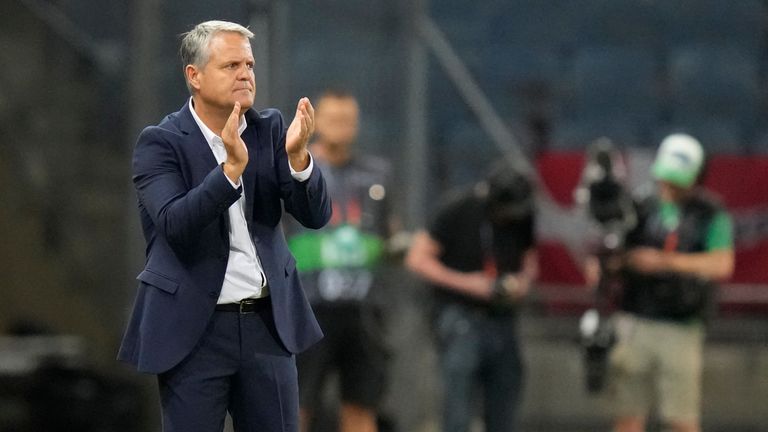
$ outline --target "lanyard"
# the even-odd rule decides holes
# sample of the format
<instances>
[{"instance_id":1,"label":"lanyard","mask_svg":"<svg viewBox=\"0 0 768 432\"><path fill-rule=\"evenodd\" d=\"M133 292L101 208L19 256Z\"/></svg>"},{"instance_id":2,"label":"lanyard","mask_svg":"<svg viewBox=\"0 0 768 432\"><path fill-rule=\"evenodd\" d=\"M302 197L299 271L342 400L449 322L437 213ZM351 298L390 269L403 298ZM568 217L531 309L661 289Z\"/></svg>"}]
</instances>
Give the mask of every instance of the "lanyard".
<instances>
[{"instance_id":1,"label":"lanyard","mask_svg":"<svg viewBox=\"0 0 768 432\"><path fill-rule=\"evenodd\" d=\"M493 230L491 224L487 221L483 221L480 226L480 243L483 261L483 270L486 275L492 278L496 278L498 275L498 267L496 258L493 249L494 240L493 235Z\"/></svg>"},{"instance_id":2,"label":"lanyard","mask_svg":"<svg viewBox=\"0 0 768 432\"><path fill-rule=\"evenodd\" d=\"M665 238L663 250L666 252L671 252L676 250L678 246L679 240L678 230L676 229L673 231L668 232Z\"/></svg>"}]
</instances>

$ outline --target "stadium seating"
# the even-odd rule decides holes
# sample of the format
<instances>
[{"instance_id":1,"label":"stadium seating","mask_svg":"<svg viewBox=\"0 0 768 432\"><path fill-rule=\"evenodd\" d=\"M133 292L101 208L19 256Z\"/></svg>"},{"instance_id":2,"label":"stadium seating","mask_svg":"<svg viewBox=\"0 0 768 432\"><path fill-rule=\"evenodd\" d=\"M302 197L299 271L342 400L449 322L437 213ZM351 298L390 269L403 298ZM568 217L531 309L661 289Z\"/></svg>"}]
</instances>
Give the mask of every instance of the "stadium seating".
<instances>
[{"instance_id":1,"label":"stadium seating","mask_svg":"<svg viewBox=\"0 0 768 432\"><path fill-rule=\"evenodd\" d=\"M572 90L572 118L588 120L608 119L618 116L626 118L641 124L646 124L654 119L658 110L657 91L657 65L652 53L644 50L607 46L591 46L583 49L577 54L573 62L570 75Z\"/></svg>"},{"instance_id":2,"label":"stadium seating","mask_svg":"<svg viewBox=\"0 0 768 432\"><path fill-rule=\"evenodd\" d=\"M488 44L478 49L479 61L476 77L480 85L503 116L512 116L516 118L526 118L533 112L538 113L554 114L559 82L562 70L560 59L554 51L538 47L506 43Z\"/></svg>"},{"instance_id":3,"label":"stadium seating","mask_svg":"<svg viewBox=\"0 0 768 432\"><path fill-rule=\"evenodd\" d=\"M757 0L724 1L720 0L665 0L652 3L662 21L662 39L666 46L673 47L695 43L710 44L728 44L737 45L751 56L756 57L761 56L765 48L765 28L764 21L767 10L764 2Z\"/></svg>"},{"instance_id":4,"label":"stadium seating","mask_svg":"<svg viewBox=\"0 0 768 432\"><path fill-rule=\"evenodd\" d=\"M503 43L511 43L557 51L566 51L575 41L578 20L573 19L578 15L578 8L574 7L574 2L569 0L519 0L515 1L482 2L496 5L485 14L490 18L483 30L486 44Z\"/></svg>"},{"instance_id":5,"label":"stadium seating","mask_svg":"<svg viewBox=\"0 0 768 432\"><path fill-rule=\"evenodd\" d=\"M754 125L765 103L761 90L766 36L762 20L768 9L762 1L678 0L653 1L615 0L546 1L526 0L484 2L477 4L449 0L431 5L431 11L498 111L512 123L523 123L534 113L552 125L553 148L582 148L596 135L609 132L629 145L654 146L660 131L683 128L697 134L710 151L734 154L750 148L760 149L761 135ZM455 116L456 107L438 105L434 123L441 126L442 109Z\"/></svg>"},{"instance_id":6,"label":"stadium seating","mask_svg":"<svg viewBox=\"0 0 768 432\"><path fill-rule=\"evenodd\" d=\"M768 155L768 130L763 129L754 134L754 135L748 144L748 152L752 154L764 155Z\"/></svg>"},{"instance_id":7,"label":"stadium seating","mask_svg":"<svg viewBox=\"0 0 768 432\"><path fill-rule=\"evenodd\" d=\"M682 47L671 52L668 65L668 96L671 103L671 119L673 123L684 124L717 120L730 122L745 130L752 127L758 111L759 97L758 65L756 60L738 47L703 45L695 45Z\"/></svg>"},{"instance_id":8,"label":"stadium seating","mask_svg":"<svg viewBox=\"0 0 768 432\"><path fill-rule=\"evenodd\" d=\"M645 145L640 128L630 120L620 118L591 120L590 121L576 120L565 120L557 122L554 127L549 148L555 150L583 150L592 142L598 138L603 137L609 138L621 148Z\"/></svg>"},{"instance_id":9,"label":"stadium seating","mask_svg":"<svg viewBox=\"0 0 768 432\"><path fill-rule=\"evenodd\" d=\"M650 49L657 47L662 40L662 18L656 8L656 2L645 1L589 0L581 0L577 2L571 2L572 12L570 16L574 23L576 42L576 48L586 45L613 45L626 46Z\"/></svg>"},{"instance_id":10,"label":"stadium seating","mask_svg":"<svg viewBox=\"0 0 768 432\"><path fill-rule=\"evenodd\" d=\"M445 142L438 155L441 159L451 169L442 170L441 181L444 186L451 187L464 186L478 181L494 160L498 159L500 153L493 144L490 138L473 119L467 119L455 123L447 132ZM458 160L462 162L458 164L454 162Z\"/></svg>"},{"instance_id":11,"label":"stadium seating","mask_svg":"<svg viewBox=\"0 0 768 432\"><path fill-rule=\"evenodd\" d=\"M643 132L654 124L658 112L657 81L657 63L652 53L644 50L611 46L590 46L578 51L572 63L561 108L564 113L564 119L555 123L552 146L556 148L582 148L599 136L606 135L624 145L643 145Z\"/></svg>"}]
</instances>

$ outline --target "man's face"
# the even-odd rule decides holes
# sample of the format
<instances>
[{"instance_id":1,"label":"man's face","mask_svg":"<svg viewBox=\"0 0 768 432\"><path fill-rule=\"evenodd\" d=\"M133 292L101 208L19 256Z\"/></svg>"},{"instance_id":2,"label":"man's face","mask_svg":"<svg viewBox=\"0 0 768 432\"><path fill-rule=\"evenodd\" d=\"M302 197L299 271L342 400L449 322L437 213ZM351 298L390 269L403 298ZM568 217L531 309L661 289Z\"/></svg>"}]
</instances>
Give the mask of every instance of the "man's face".
<instances>
[{"instance_id":1,"label":"man's face","mask_svg":"<svg viewBox=\"0 0 768 432\"><path fill-rule=\"evenodd\" d=\"M356 100L350 97L340 97L326 96L319 101L316 112L316 132L319 136L320 140L326 145L347 148L353 144L358 134L359 109Z\"/></svg>"},{"instance_id":2,"label":"man's face","mask_svg":"<svg viewBox=\"0 0 768 432\"><path fill-rule=\"evenodd\" d=\"M665 181L658 181L659 189L659 193L660 197L663 201L679 203L689 196L692 188L684 188Z\"/></svg>"},{"instance_id":3,"label":"man's face","mask_svg":"<svg viewBox=\"0 0 768 432\"><path fill-rule=\"evenodd\" d=\"M196 68L192 73L190 83L196 90L196 98L211 108L225 110L231 110L235 102L239 101L241 105L241 112L250 108L253 104L255 93L254 59L248 38L237 33L229 32L223 32L216 35L211 39L209 47L209 58L207 64L201 68Z\"/></svg>"}]
</instances>

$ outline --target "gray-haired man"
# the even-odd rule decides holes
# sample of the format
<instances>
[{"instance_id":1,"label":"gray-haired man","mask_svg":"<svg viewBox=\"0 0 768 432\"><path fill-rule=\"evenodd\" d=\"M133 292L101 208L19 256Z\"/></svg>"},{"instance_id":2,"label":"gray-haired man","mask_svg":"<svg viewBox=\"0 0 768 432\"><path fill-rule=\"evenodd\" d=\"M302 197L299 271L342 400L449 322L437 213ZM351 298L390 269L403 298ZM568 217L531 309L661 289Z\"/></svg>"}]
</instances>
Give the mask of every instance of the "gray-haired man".
<instances>
[{"instance_id":1,"label":"gray-haired man","mask_svg":"<svg viewBox=\"0 0 768 432\"><path fill-rule=\"evenodd\" d=\"M221 432L227 410L232 416L235 430L269 432L298 430L298 386L294 355L323 337L300 285L294 257L289 252L280 223L283 208L305 227L320 228L330 219L331 209L324 180L306 148L314 127L314 111L308 99L300 99L293 122L286 127L278 110L252 110L255 91L254 60L249 41L252 33L240 25L219 21L201 23L183 37L181 52L186 81L192 95L179 112L168 115L159 125L146 128L139 137L133 155L133 177L147 249L146 265L141 275L134 309L118 357L159 378L164 432Z\"/></svg>"}]
</instances>

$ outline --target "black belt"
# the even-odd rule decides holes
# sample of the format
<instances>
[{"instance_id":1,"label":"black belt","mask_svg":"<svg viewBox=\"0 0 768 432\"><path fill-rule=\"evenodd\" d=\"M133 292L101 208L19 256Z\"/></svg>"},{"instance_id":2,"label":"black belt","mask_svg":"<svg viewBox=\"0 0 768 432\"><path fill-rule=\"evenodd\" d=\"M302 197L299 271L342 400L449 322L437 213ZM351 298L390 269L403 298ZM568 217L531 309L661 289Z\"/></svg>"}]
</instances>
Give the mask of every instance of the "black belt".
<instances>
[{"instance_id":1,"label":"black belt","mask_svg":"<svg viewBox=\"0 0 768 432\"><path fill-rule=\"evenodd\" d=\"M245 299L237 303L217 304L215 309L216 311L233 312L238 312L242 314L253 313L270 306L270 301L269 296L255 299Z\"/></svg>"}]
</instances>

